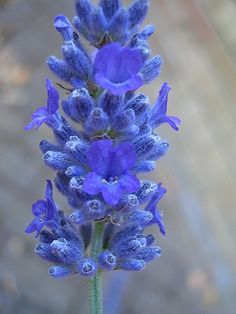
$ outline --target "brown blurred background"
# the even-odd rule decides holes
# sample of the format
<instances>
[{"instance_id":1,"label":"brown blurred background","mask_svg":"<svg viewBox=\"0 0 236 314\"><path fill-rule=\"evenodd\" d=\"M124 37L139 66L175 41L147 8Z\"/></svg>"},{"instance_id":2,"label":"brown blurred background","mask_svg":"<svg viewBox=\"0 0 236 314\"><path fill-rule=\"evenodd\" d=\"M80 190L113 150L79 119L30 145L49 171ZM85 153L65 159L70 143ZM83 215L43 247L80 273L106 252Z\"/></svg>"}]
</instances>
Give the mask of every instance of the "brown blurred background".
<instances>
[{"instance_id":1,"label":"brown blurred background","mask_svg":"<svg viewBox=\"0 0 236 314\"><path fill-rule=\"evenodd\" d=\"M180 117L183 122L178 134L164 126L159 129L161 136L170 140L171 148L169 154L159 162L153 178L168 187L168 193L161 203L165 216L168 234L163 240L159 235L157 241L164 253L160 260L148 266L145 271L136 274L120 273L105 276L104 290L106 314L236 314L236 201L235 163L236 77L236 0L152 0L149 14L146 23L156 25L157 31L150 41L154 52L160 54L166 59L163 74L152 85L145 87L145 91L153 102L163 81L168 81L172 88L169 104L169 113ZM47 274L47 264L34 255L35 238L24 235L24 229L31 219L31 203L43 196L46 178L53 178L53 172L44 166L38 148L41 138L52 138L49 130L44 126L37 132L26 133L22 130L34 110L45 102L44 78L52 77L45 64L45 58L51 54L60 55L61 38L52 27L54 16L62 12L73 18L73 0L0 0L0 213L0 314L87 314L87 281L76 276L63 280L52 280ZM62 198L58 195L59 203L63 204Z\"/></svg>"}]
</instances>

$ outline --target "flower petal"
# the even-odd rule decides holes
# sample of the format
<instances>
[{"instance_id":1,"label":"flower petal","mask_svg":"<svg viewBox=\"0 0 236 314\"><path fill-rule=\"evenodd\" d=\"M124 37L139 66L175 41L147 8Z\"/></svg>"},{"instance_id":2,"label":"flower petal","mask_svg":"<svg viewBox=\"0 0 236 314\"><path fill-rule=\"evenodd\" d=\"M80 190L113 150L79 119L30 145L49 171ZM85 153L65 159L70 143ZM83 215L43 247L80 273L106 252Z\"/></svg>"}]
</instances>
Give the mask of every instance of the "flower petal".
<instances>
[{"instance_id":1,"label":"flower petal","mask_svg":"<svg viewBox=\"0 0 236 314\"><path fill-rule=\"evenodd\" d=\"M52 199L52 193L53 189L52 182L49 180L47 180L47 184L45 194L45 198L48 199Z\"/></svg>"},{"instance_id":2,"label":"flower petal","mask_svg":"<svg viewBox=\"0 0 236 314\"><path fill-rule=\"evenodd\" d=\"M146 210L150 211L154 216L155 214L156 207L159 201L160 201L167 191L162 185L162 183L160 183L159 182L158 187L155 193L145 208L145 210Z\"/></svg>"},{"instance_id":3,"label":"flower petal","mask_svg":"<svg viewBox=\"0 0 236 314\"><path fill-rule=\"evenodd\" d=\"M128 91L132 91L137 89L143 85L143 81L141 77L138 75L132 76L132 78L120 83L114 83L105 77L101 75L96 74L95 77L97 83L105 89L106 89L113 95L118 95L116 96L123 94Z\"/></svg>"},{"instance_id":4,"label":"flower petal","mask_svg":"<svg viewBox=\"0 0 236 314\"><path fill-rule=\"evenodd\" d=\"M182 121L178 118L173 116L166 116L164 117L159 120L157 125L155 126L157 127L162 124L164 123L168 123L173 129L177 131L179 130L179 126L181 122Z\"/></svg>"},{"instance_id":5,"label":"flower petal","mask_svg":"<svg viewBox=\"0 0 236 314\"><path fill-rule=\"evenodd\" d=\"M28 226L25 230L26 233L31 233L35 231L37 231L35 237L37 237L42 229L44 225L44 222L42 222L37 218L33 220Z\"/></svg>"},{"instance_id":6,"label":"flower petal","mask_svg":"<svg viewBox=\"0 0 236 314\"><path fill-rule=\"evenodd\" d=\"M132 144L125 142L114 147L114 153L111 165L109 171L109 175L112 176L118 176L122 175L126 171L132 168L135 164L136 160L136 156L134 148Z\"/></svg>"},{"instance_id":7,"label":"flower petal","mask_svg":"<svg viewBox=\"0 0 236 314\"><path fill-rule=\"evenodd\" d=\"M40 216L42 214L46 212L47 208L47 202L46 204L45 200L39 200L35 202L32 206L32 212L34 216Z\"/></svg>"},{"instance_id":8,"label":"flower petal","mask_svg":"<svg viewBox=\"0 0 236 314\"><path fill-rule=\"evenodd\" d=\"M108 169L109 169L111 161L113 148L112 147L112 141L108 140L98 140L100 141L96 141L91 144L87 154L88 163L90 168L98 174L104 178L106 177Z\"/></svg>"},{"instance_id":9,"label":"flower petal","mask_svg":"<svg viewBox=\"0 0 236 314\"><path fill-rule=\"evenodd\" d=\"M149 121L149 125L153 127L157 127L162 124L164 123L168 123L173 129L177 131L178 127L181 122L179 118L171 116L167 116L166 113L167 109L168 95L171 88L167 83L164 83L161 88L157 101L155 105L152 109L151 114Z\"/></svg>"},{"instance_id":10,"label":"flower petal","mask_svg":"<svg viewBox=\"0 0 236 314\"><path fill-rule=\"evenodd\" d=\"M124 72L124 74L122 73L123 76L127 75L127 72L132 75L138 73L141 69L143 66L144 62L143 62L141 54L137 51L139 50L128 48L130 47L125 47L125 49L123 48L120 53L119 64L118 72Z\"/></svg>"},{"instance_id":11,"label":"flower petal","mask_svg":"<svg viewBox=\"0 0 236 314\"><path fill-rule=\"evenodd\" d=\"M160 119L161 117L165 116L167 109L168 95L171 88L168 84L169 83L163 83L163 84L159 93L156 103L152 109L151 115L152 113L151 119L156 121Z\"/></svg>"},{"instance_id":12,"label":"flower petal","mask_svg":"<svg viewBox=\"0 0 236 314\"><path fill-rule=\"evenodd\" d=\"M29 124L24 127L25 130L28 131L34 128L37 129L45 122L48 120L48 116L47 108L45 107L39 107L32 115L32 120Z\"/></svg>"},{"instance_id":13,"label":"flower petal","mask_svg":"<svg viewBox=\"0 0 236 314\"><path fill-rule=\"evenodd\" d=\"M161 233L161 234L165 236L166 234L166 229L164 223L162 219L162 217L159 211L157 210L153 219L152 223L156 223L159 227L159 229Z\"/></svg>"},{"instance_id":14,"label":"flower petal","mask_svg":"<svg viewBox=\"0 0 236 314\"><path fill-rule=\"evenodd\" d=\"M39 107L32 115L32 120L29 124L24 127L25 130L28 131L34 128L37 129L45 122L48 120L48 115L47 111L45 107Z\"/></svg>"},{"instance_id":15,"label":"flower petal","mask_svg":"<svg viewBox=\"0 0 236 314\"><path fill-rule=\"evenodd\" d=\"M129 47L123 47L118 43L112 43L107 45L100 49L96 55L94 64L95 72L95 80L98 85L107 90L114 95L120 95L128 91L135 90L143 84L143 81L141 77L138 73L143 66L143 62L141 54L138 50L133 49Z\"/></svg>"},{"instance_id":16,"label":"flower petal","mask_svg":"<svg viewBox=\"0 0 236 314\"><path fill-rule=\"evenodd\" d=\"M113 43L105 46L97 52L94 63L95 73L101 73L106 74L109 76L111 75L108 75L113 73L109 72L110 71L114 71L112 70L116 67L116 63L117 57L118 56L121 49L121 45L118 43ZM109 63L110 67L108 65Z\"/></svg>"},{"instance_id":17,"label":"flower petal","mask_svg":"<svg viewBox=\"0 0 236 314\"><path fill-rule=\"evenodd\" d=\"M57 211L57 207L53 199L52 190L53 192L52 182L49 180L47 180L47 184L46 188L45 197L47 201L47 220L49 220L55 218L56 215L58 210Z\"/></svg>"},{"instance_id":18,"label":"flower petal","mask_svg":"<svg viewBox=\"0 0 236 314\"><path fill-rule=\"evenodd\" d=\"M102 187L101 191L104 199L108 204L112 205L116 205L119 201L121 197L123 192L121 187L118 182L114 183L107 183L102 185Z\"/></svg>"},{"instance_id":19,"label":"flower petal","mask_svg":"<svg viewBox=\"0 0 236 314\"><path fill-rule=\"evenodd\" d=\"M150 221L150 224L156 224L159 226L160 232L164 235L166 235L166 231L165 226L160 213L156 208L158 203L162 198L165 194L167 190L163 187L161 183L160 183L157 190L145 208L145 210L149 211L152 213L153 217L152 221Z\"/></svg>"},{"instance_id":20,"label":"flower petal","mask_svg":"<svg viewBox=\"0 0 236 314\"><path fill-rule=\"evenodd\" d=\"M91 195L95 195L99 193L101 191L102 183L102 177L95 173L96 172L90 172L85 178L85 180L83 186L83 190L87 193Z\"/></svg>"},{"instance_id":21,"label":"flower petal","mask_svg":"<svg viewBox=\"0 0 236 314\"><path fill-rule=\"evenodd\" d=\"M51 80L47 79L46 82L46 86L48 95L47 104L47 108L48 114L55 114L59 107L59 94L57 90L55 89Z\"/></svg>"},{"instance_id":22,"label":"flower petal","mask_svg":"<svg viewBox=\"0 0 236 314\"><path fill-rule=\"evenodd\" d=\"M127 170L126 174L121 176L119 180L119 184L122 189L124 193L132 193L137 191L140 187L140 182L136 176L132 174L128 171Z\"/></svg>"},{"instance_id":23,"label":"flower petal","mask_svg":"<svg viewBox=\"0 0 236 314\"><path fill-rule=\"evenodd\" d=\"M29 131L35 128L36 129L38 129L43 123L47 121L47 117L45 116L43 117L34 119L28 124L24 127L24 130Z\"/></svg>"}]
</instances>

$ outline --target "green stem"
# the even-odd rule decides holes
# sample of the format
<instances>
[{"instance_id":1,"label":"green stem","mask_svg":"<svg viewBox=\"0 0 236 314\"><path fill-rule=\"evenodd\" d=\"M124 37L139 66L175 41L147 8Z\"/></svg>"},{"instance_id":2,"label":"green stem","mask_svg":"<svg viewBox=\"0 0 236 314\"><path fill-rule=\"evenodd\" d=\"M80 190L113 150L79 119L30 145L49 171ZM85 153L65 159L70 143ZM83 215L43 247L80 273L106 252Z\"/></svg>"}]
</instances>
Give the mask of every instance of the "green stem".
<instances>
[{"instance_id":1,"label":"green stem","mask_svg":"<svg viewBox=\"0 0 236 314\"><path fill-rule=\"evenodd\" d=\"M101 280L102 274L100 270L98 270L97 274L93 278L89 279L89 313L92 314L102 314L102 289ZM91 248L91 257L97 260L98 254L102 251L103 239L104 223L102 222L95 222L94 231L92 239Z\"/></svg>"}]
</instances>

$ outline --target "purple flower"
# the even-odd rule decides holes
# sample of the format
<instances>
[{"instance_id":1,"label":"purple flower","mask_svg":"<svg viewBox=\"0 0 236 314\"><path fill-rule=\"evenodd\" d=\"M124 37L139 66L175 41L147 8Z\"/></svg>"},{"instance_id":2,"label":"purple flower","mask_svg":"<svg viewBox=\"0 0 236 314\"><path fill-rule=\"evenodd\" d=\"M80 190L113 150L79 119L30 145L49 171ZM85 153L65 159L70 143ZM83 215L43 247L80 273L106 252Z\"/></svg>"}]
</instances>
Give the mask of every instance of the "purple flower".
<instances>
[{"instance_id":1,"label":"purple flower","mask_svg":"<svg viewBox=\"0 0 236 314\"><path fill-rule=\"evenodd\" d=\"M167 109L168 95L171 88L166 82L162 86L156 103L152 109L150 118L149 123L152 127L157 127L162 124L164 123L168 123L173 129L177 131L178 127L181 122L182 121L178 118L173 116L167 116L166 113Z\"/></svg>"},{"instance_id":2,"label":"purple flower","mask_svg":"<svg viewBox=\"0 0 236 314\"><path fill-rule=\"evenodd\" d=\"M91 172L86 176L83 188L85 192L91 195L95 195L101 192L104 199L109 205L116 205L119 201L123 194L136 192L140 185L139 181L129 170L134 166L136 159L135 151L132 145L128 143L122 143L114 147L112 145L112 141L108 140L100 140L91 144L87 154L88 164L91 170Z\"/></svg>"},{"instance_id":3,"label":"purple flower","mask_svg":"<svg viewBox=\"0 0 236 314\"><path fill-rule=\"evenodd\" d=\"M36 237L37 237L44 226L47 226L53 228L58 227L58 221L59 217L57 208L54 202L52 195L52 184L50 180L47 180L47 185L45 195L45 200L39 200L35 202L32 206L32 212L35 217L36 217L29 225L26 229L25 232L27 233L31 233L35 231L36 231Z\"/></svg>"},{"instance_id":4,"label":"purple flower","mask_svg":"<svg viewBox=\"0 0 236 314\"><path fill-rule=\"evenodd\" d=\"M123 47L118 43L112 43L107 45L100 49L96 55L94 64L95 74L95 80L97 84L103 88L108 90L111 94L115 95L119 95L124 93L128 91L134 90L143 85L143 81L139 72L143 66L143 62L142 57L139 51L132 49L128 47Z\"/></svg>"},{"instance_id":5,"label":"purple flower","mask_svg":"<svg viewBox=\"0 0 236 314\"><path fill-rule=\"evenodd\" d=\"M24 127L25 130L28 131L34 128L37 129L44 123L53 123L55 119L55 115L58 109L59 105L59 96L58 92L54 87L52 82L48 79L46 81L47 95L48 93L47 105L43 107L38 108L32 115L32 120L29 124Z\"/></svg>"},{"instance_id":6,"label":"purple flower","mask_svg":"<svg viewBox=\"0 0 236 314\"><path fill-rule=\"evenodd\" d=\"M162 187L161 183L160 183L157 190L147 205L145 209L146 210L151 212L153 216L153 219L148 223L151 224L156 224L159 226L160 232L164 235L166 235L166 229L162 219L161 213L156 208L158 203L162 197L163 197L167 190L163 187Z\"/></svg>"}]
</instances>

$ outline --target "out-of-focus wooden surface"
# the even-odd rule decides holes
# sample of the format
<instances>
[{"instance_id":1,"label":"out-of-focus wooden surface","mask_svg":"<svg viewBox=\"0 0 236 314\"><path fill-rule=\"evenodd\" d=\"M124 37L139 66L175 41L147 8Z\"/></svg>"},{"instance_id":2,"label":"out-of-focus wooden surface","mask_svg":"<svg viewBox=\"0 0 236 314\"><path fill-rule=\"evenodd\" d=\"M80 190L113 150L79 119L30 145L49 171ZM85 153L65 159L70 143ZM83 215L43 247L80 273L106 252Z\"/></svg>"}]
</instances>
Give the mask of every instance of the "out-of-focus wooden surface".
<instances>
[{"instance_id":1,"label":"out-of-focus wooden surface","mask_svg":"<svg viewBox=\"0 0 236 314\"><path fill-rule=\"evenodd\" d=\"M164 240L159 236L157 240L164 253L160 260L153 263L144 271L136 274L121 274L107 275L105 280L106 314L120 313L125 314L236 314L236 308L236 207L235 197L236 193L235 133L236 128L236 5L234 0L152 0L149 14L146 23L156 25L157 31L151 40L153 52L161 54L166 61L161 77L144 90L153 102L162 83L167 80L172 87L169 103L169 113L180 117L183 123L179 132L175 133L165 126L158 129L163 138L168 138L172 148L167 156L158 162L157 171L151 176L157 181L162 181L169 192L160 205L164 211L168 234ZM31 203L43 195L46 178L53 177L53 173L43 165L37 145L41 139L52 137L45 126L37 132L26 133L21 129L29 121L31 113L45 101L44 78L51 75L44 64L46 56L53 54L60 55L60 36L53 30L52 22L55 15L63 12L71 18L73 14L73 1L27 0L0 0L0 281L0 314L63 314L86 313L86 281L78 277L56 281L47 276L47 265L33 254L34 237L26 237L23 231L31 218Z\"/></svg>"}]
</instances>

